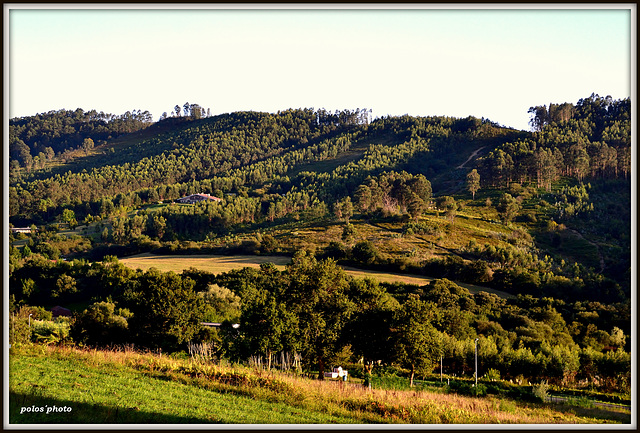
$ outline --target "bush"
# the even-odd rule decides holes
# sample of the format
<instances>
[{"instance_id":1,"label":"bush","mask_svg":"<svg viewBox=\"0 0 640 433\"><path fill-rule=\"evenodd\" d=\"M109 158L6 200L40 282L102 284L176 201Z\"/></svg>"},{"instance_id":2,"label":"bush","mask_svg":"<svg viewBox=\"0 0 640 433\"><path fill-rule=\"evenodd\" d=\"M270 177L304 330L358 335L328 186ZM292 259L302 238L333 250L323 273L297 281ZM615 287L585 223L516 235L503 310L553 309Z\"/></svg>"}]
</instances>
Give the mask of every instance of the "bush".
<instances>
[{"instance_id":1,"label":"bush","mask_svg":"<svg viewBox=\"0 0 640 433\"><path fill-rule=\"evenodd\" d=\"M47 311L44 307L34 306L25 306L27 313L32 315L31 320L39 320L48 321L52 320L52 311Z\"/></svg>"},{"instance_id":2,"label":"bush","mask_svg":"<svg viewBox=\"0 0 640 433\"><path fill-rule=\"evenodd\" d=\"M548 397L548 392L549 386L547 382L543 380L538 384L533 386L532 391L533 391L533 395L538 399L543 402L545 402Z\"/></svg>"},{"instance_id":3,"label":"bush","mask_svg":"<svg viewBox=\"0 0 640 433\"><path fill-rule=\"evenodd\" d=\"M374 263L378 257L378 252L376 248L372 242L368 241L361 241L354 246L352 250L352 258L356 261L365 264L369 265Z\"/></svg>"},{"instance_id":4,"label":"bush","mask_svg":"<svg viewBox=\"0 0 640 433\"><path fill-rule=\"evenodd\" d=\"M406 235L418 234L425 235L433 235L438 231L438 226L431 223L425 222L409 222L403 226L403 233Z\"/></svg>"},{"instance_id":5,"label":"bush","mask_svg":"<svg viewBox=\"0 0 640 433\"><path fill-rule=\"evenodd\" d=\"M54 322L50 321L32 321L32 340L39 343L50 344L58 344L66 342L70 340L70 327L68 321L57 321Z\"/></svg>"},{"instance_id":6,"label":"bush","mask_svg":"<svg viewBox=\"0 0 640 433\"><path fill-rule=\"evenodd\" d=\"M30 342L31 338L31 329L28 322L29 308L30 307L24 306L10 315L9 328L9 345L15 345L26 344Z\"/></svg>"},{"instance_id":7,"label":"bush","mask_svg":"<svg viewBox=\"0 0 640 433\"><path fill-rule=\"evenodd\" d=\"M346 258L348 255L348 251L342 243L331 241L328 246L324 248L321 257L322 259L331 258L337 261Z\"/></svg>"},{"instance_id":8,"label":"bush","mask_svg":"<svg viewBox=\"0 0 640 433\"><path fill-rule=\"evenodd\" d=\"M493 369L493 367L491 370L490 368L484 376L485 379L492 381L499 381L500 379L500 373L497 369Z\"/></svg>"},{"instance_id":9,"label":"bush","mask_svg":"<svg viewBox=\"0 0 640 433\"><path fill-rule=\"evenodd\" d=\"M353 239L357 234L357 232L354 225L350 223L348 223L348 225L347 223L343 229L342 236L343 237L341 237L343 241L349 241Z\"/></svg>"},{"instance_id":10,"label":"bush","mask_svg":"<svg viewBox=\"0 0 640 433\"><path fill-rule=\"evenodd\" d=\"M110 302L98 302L93 304L87 309L78 315L71 330L71 334L76 342L91 345L97 345L120 344L127 341L128 334L128 326L127 319L121 315L116 314L114 304Z\"/></svg>"}]
</instances>

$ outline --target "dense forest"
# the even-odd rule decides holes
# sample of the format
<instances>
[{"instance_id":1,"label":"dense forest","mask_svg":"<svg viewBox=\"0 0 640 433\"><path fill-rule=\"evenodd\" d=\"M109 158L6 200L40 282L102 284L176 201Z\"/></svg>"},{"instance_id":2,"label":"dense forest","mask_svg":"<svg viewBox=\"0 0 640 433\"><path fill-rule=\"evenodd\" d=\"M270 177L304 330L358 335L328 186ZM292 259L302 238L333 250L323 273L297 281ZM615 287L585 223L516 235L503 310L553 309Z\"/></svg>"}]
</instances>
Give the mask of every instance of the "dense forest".
<instances>
[{"instance_id":1,"label":"dense forest","mask_svg":"<svg viewBox=\"0 0 640 433\"><path fill-rule=\"evenodd\" d=\"M484 118L390 116L372 119L370 110L289 109L275 113L241 112L212 116L198 104L177 105L157 122L139 109L121 116L81 110L51 112L10 121L9 219L13 227L30 227L30 234L10 232L9 271L12 312L45 316L53 305L75 306L71 337L76 344L101 345L130 343L179 350L192 341L214 341L219 356L241 361L257 355L270 360L278 353L299 353L308 369L322 372L335 362L374 361L403 368L411 375L428 373L442 356L449 372L470 373L474 339L478 338L486 351L482 371L512 379L537 376L559 384L588 383L605 389L625 391L630 381L631 207L631 102L593 94L576 102L531 107L531 132L510 129ZM127 269L116 258L143 252L158 254L278 254L293 258L284 271L268 265L216 275L193 269L179 274ZM424 275L435 279L425 287L348 278L340 265ZM176 199L198 192L223 199L183 205ZM199 322L223 322L221 329L203 329ZM465 283L488 288L475 294L459 285Z\"/></svg>"}]
</instances>

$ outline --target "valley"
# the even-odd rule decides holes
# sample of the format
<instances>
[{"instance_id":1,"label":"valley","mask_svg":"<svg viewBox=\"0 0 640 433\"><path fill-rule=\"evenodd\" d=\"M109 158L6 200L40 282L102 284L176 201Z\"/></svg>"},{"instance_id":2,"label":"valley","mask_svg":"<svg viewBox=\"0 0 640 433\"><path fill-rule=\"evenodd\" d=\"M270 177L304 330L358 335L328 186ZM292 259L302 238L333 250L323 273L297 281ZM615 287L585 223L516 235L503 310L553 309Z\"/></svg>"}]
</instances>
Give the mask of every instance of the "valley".
<instances>
[{"instance_id":1,"label":"valley","mask_svg":"<svg viewBox=\"0 0 640 433\"><path fill-rule=\"evenodd\" d=\"M628 415L597 408L593 401L627 405L631 398L632 344L632 214L630 102L592 94L578 101L531 108L531 131L508 128L486 118L433 116L370 116L370 110L287 109L274 113L245 111L208 116L198 104L187 104L156 122L140 110L117 116L91 110L62 110L11 120L9 135L9 337L11 348L10 402L14 420L41 421L37 416L20 417L21 403L66 405L84 411L87 422L168 422L255 423L629 423ZM108 395L110 370L127 390L136 380L144 384L139 396ZM326 379L324 374L339 366L350 372L348 388ZM68 388L58 390L49 376L57 367ZM160 391L176 396L151 402L145 395ZM289 399L281 390L311 395L310 399ZM199 410L191 392L206 400L207 410ZM563 395L563 405L549 402L551 395ZM188 415L179 406L184 399L192 409ZM72 378L76 368L85 376Z\"/></svg>"}]
</instances>

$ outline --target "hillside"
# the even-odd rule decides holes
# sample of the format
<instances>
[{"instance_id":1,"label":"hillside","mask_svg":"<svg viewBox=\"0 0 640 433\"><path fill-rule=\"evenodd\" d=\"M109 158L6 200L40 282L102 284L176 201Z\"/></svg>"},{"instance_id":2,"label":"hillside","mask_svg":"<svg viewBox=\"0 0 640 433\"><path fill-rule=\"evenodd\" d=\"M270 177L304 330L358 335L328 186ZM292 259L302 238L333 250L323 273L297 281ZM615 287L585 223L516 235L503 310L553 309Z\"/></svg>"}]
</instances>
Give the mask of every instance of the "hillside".
<instances>
[{"instance_id":1,"label":"hillside","mask_svg":"<svg viewBox=\"0 0 640 433\"><path fill-rule=\"evenodd\" d=\"M485 261L492 272L514 264L530 271L549 272L567 277L601 275L613 280L606 289L607 300L621 292L629 294L630 212L628 101L611 101L593 95L575 105L573 118L558 122L542 119L543 130L531 133L506 129L484 119L422 118L381 118L369 123L360 110L331 113L309 110L289 110L275 114L244 112L199 119L169 118L128 135L104 143L63 165L56 158L50 166L17 176L10 189L10 219L15 227L73 221L73 226L99 222L99 236L91 238L94 246L121 245L147 244L138 248L155 249L160 245L194 241L202 248L215 248L236 243L255 243L256 233L267 234L276 242L267 249L291 253L305 246L321 250L336 241L347 249L359 241L371 240L385 259L402 260L402 266L420 266L432 257ZM225 202L192 207L161 205L188 194L200 192L225 198ZM349 220L356 234L347 240L330 233ZM490 246L511 256L527 255L530 259L508 262L485 250ZM479 175L477 193L469 194L467 176L473 168ZM596 117L598 106L609 104L601 119ZM348 209L343 217L338 209L343 203ZM546 294L543 287L530 294ZM304 242L294 233L305 232ZM546 256L553 262L538 263ZM409 227L417 224L419 233Z\"/></svg>"},{"instance_id":2,"label":"hillside","mask_svg":"<svg viewBox=\"0 0 640 433\"><path fill-rule=\"evenodd\" d=\"M9 257L12 342L54 342L98 347L133 344L155 350L178 353L193 341L213 344L218 361L245 363L256 358L269 362L285 353L297 353L306 372L320 375L335 365L358 362L393 369L409 381L430 375L440 362L450 374L474 376L474 342L482 345L482 374L522 383L544 380L556 387L588 388L624 396L630 393L631 331L631 176L630 101L592 95L577 102L530 108L532 132L512 130L487 119L407 116L370 119L369 110L290 109L276 113L246 112L165 118L153 124L141 111L122 116L62 111L11 121L9 220L13 227L29 228L30 233L11 233ZM52 306L67 306L74 316L65 335L53 320L48 331L31 331L29 317L48 322ZM201 193L222 199L186 204L180 198ZM214 260L251 255L224 269ZM164 258L161 270L140 260L144 257ZM201 326L202 322L223 324L214 329Z\"/></svg>"},{"instance_id":3,"label":"hillside","mask_svg":"<svg viewBox=\"0 0 640 433\"><path fill-rule=\"evenodd\" d=\"M312 381L299 375L265 371L255 368L213 366L202 361L124 351L89 351L45 348L46 357L33 351L23 350L13 354L12 367L21 373L11 378L9 419L12 424L243 424L456 424L479 423L540 424L617 424L629 422L630 413L622 407L610 409L549 404L521 401L496 394L487 399L474 398L454 393L435 385L419 391L388 390L381 386L373 390L364 389L358 379L352 379L349 383ZM44 408L43 413L31 411L33 407Z\"/></svg>"}]
</instances>

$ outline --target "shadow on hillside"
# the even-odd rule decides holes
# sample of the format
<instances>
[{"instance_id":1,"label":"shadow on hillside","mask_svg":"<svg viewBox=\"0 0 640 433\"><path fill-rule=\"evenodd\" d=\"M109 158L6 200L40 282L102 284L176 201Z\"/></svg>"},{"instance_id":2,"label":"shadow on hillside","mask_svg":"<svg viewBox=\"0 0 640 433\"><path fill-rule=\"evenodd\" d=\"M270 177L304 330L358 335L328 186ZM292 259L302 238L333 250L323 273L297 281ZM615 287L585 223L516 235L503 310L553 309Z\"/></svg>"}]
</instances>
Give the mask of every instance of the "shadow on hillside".
<instances>
[{"instance_id":1,"label":"shadow on hillside","mask_svg":"<svg viewBox=\"0 0 640 433\"><path fill-rule=\"evenodd\" d=\"M29 424L200 424L223 423L214 413L208 419L195 417L172 415L154 412L142 411L134 407L126 407L110 406L92 403L81 403L73 401L40 396L32 394L10 392L9 399L9 424ZM65 411L60 410L65 407Z\"/></svg>"}]
</instances>

